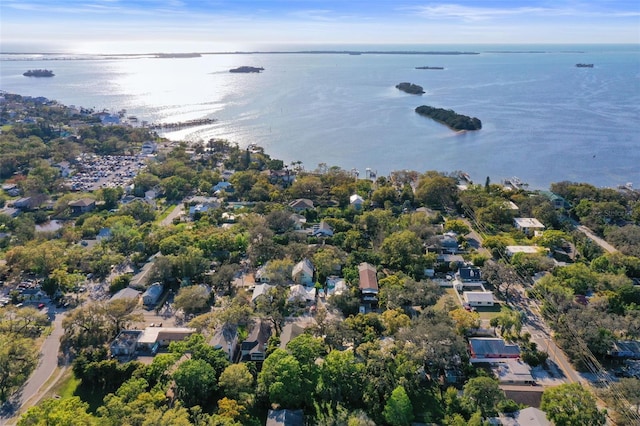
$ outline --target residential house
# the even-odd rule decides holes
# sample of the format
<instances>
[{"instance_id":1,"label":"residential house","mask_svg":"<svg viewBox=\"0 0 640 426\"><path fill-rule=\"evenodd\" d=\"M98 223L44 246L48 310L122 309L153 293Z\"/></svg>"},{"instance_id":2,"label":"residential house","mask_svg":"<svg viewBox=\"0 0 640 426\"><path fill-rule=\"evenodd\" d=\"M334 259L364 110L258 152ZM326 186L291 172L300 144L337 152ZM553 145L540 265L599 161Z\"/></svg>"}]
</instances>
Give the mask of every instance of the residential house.
<instances>
[{"instance_id":1,"label":"residential house","mask_svg":"<svg viewBox=\"0 0 640 426\"><path fill-rule=\"evenodd\" d=\"M571 207L570 203L565 200L564 198L559 195L549 191L538 191L540 195L546 197L552 204L555 209L569 208Z\"/></svg>"},{"instance_id":2,"label":"residential house","mask_svg":"<svg viewBox=\"0 0 640 426\"><path fill-rule=\"evenodd\" d=\"M131 356L135 354L137 349L137 343L139 339L143 332L140 330L122 330L116 337L110 345L110 352L112 356Z\"/></svg>"},{"instance_id":3,"label":"residential house","mask_svg":"<svg viewBox=\"0 0 640 426\"><path fill-rule=\"evenodd\" d=\"M492 371L497 378L500 384L509 385L532 385L536 383L531 373L531 367L521 360L508 358L500 360L499 362L491 363L491 367Z\"/></svg>"},{"instance_id":4,"label":"residential house","mask_svg":"<svg viewBox=\"0 0 640 426\"><path fill-rule=\"evenodd\" d=\"M66 178L70 176L72 171L70 163L67 161L63 161L53 165L53 167L58 168L60 172L60 176L64 178Z\"/></svg>"},{"instance_id":5,"label":"residential house","mask_svg":"<svg viewBox=\"0 0 640 426\"><path fill-rule=\"evenodd\" d=\"M280 348L284 350L289 342L304 333L304 328L295 323L287 323L284 327L281 334L280 339Z\"/></svg>"},{"instance_id":6,"label":"residential house","mask_svg":"<svg viewBox=\"0 0 640 426\"><path fill-rule=\"evenodd\" d=\"M354 194L350 196L350 200L349 203L354 209L359 210L361 209L364 203L364 199L359 195L358 194Z\"/></svg>"},{"instance_id":7,"label":"residential house","mask_svg":"<svg viewBox=\"0 0 640 426\"><path fill-rule=\"evenodd\" d=\"M304 414L302 409L295 410L284 409L278 410L274 410L270 409L268 412L268 416L266 422L266 426L304 426Z\"/></svg>"},{"instance_id":8,"label":"residential house","mask_svg":"<svg viewBox=\"0 0 640 426\"><path fill-rule=\"evenodd\" d=\"M333 230L330 225L326 222L322 221L318 224L313 225L311 232L311 235L315 237L332 237L333 235Z\"/></svg>"},{"instance_id":9,"label":"residential house","mask_svg":"<svg viewBox=\"0 0 640 426\"><path fill-rule=\"evenodd\" d=\"M489 307L494 306L495 302L494 296L492 292L488 291L463 291L463 299L465 303L472 307Z\"/></svg>"},{"instance_id":10,"label":"residential house","mask_svg":"<svg viewBox=\"0 0 640 426\"><path fill-rule=\"evenodd\" d=\"M444 234L436 236L437 240L435 247L434 246L435 250L440 253L451 254L458 254L461 250L458 241L458 237L456 233L452 232L448 232Z\"/></svg>"},{"instance_id":11,"label":"residential house","mask_svg":"<svg viewBox=\"0 0 640 426\"><path fill-rule=\"evenodd\" d=\"M212 187L213 192L217 194L223 191L227 193L233 193L234 191L233 187L231 183L226 181L221 181Z\"/></svg>"},{"instance_id":12,"label":"residential house","mask_svg":"<svg viewBox=\"0 0 640 426\"><path fill-rule=\"evenodd\" d=\"M306 286L313 286L314 269L313 265L309 259L305 258L294 266L292 270L292 279L296 284L300 284Z\"/></svg>"},{"instance_id":13,"label":"residential house","mask_svg":"<svg viewBox=\"0 0 640 426\"><path fill-rule=\"evenodd\" d=\"M615 358L640 359L640 341L615 341L612 348L608 352L608 356Z\"/></svg>"},{"instance_id":14,"label":"residential house","mask_svg":"<svg viewBox=\"0 0 640 426\"><path fill-rule=\"evenodd\" d=\"M251 301L255 303L255 302L258 297L265 296L270 289L275 287L275 286L267 284L259 284L254 287L254 289L252 295Z\"/></svg>"},{"instance_id":15,"label":"residential house","mask_svg":"<svg viewBox=\"0 0 640 426\"><path fill-rule=\"evenodd\" d=\"M297 199L289 203L289 207L292 209L296 212L301 212L305 210L309 210L314 209L314 204L312 200L301 198L302 199Z\"/></svg>"},{"instance_id":16,"label":"residential house","mask_svg":"<svg viewBox=\"0 0 640 426\"><path fill-rule=\"evenodd\" d=\"M94 210L96 206L96 200L89 198L82 198L77 200L71 201L67 204L70 208L73 215L78 215L90 212Z\"/></svg>"},{"instance_id":17,"label":"residential house","mask_svg":"<svg viewBox=\"0 0 640 426\"><path fill-rule=\"evenodd\" d=\"M268 283L270 282L270 278L267 272L267 267L269 263L269 262L265 263L265 264L258 268L254 274L254 282L259 283Z\"/></svg>"},{"instance_id":18,"label":"residential house","mask_svg":"<svg viewBox=\"0 0 640 426\"><path fill-rule=\"evenodd\" d=\"M505 358L520 358L520 350L518 345L508 344L501 338L483 338L477 337L475 338L469 338L470 351L471 355L471 362L489 362L493 360Z\"/></svg>"},{"instance_id":19,"label":"residential house","mask_svg":"<svg viewBox=\"0 0 640 426\"><path fill-rule=\"evenodd\" d=\"M347 289L346 283L342 277L333 276L329 276L326 281L327 293L328 296L339 295L344 293Z\"/></svg>"},{"instance_id":20,"label":"residential house","mask_svg":"<svg viewBox=\"0 0 640 426\"><path fill-rule=\"evenodd\" d=\"M139 299L141 295L141 292L135 289L130 287L125 287L127 288L122 289L113 295L109 300L110 302L115 300L122 299Z\"/></svg>"},{"instance_id":21,"label":"residential house","mask_svg":"<svg viewBox=\"0 0 640 426\"><path fill-rule=\"evenodd\" d=\"M535 245L531 246L521 246L516 245L512 246L506 246L505 252L508 257L512 257L515 253L533 254L537 254L542 252L546 250L545 248Z\"/></svg>"},{"instance_id":22,"label":"residential house","mask_svg":"<svg viewBox=\"0 0 640 426\"><path fill-rule=\"evenodd\" d=\"M138 349L144 351L149 351L155 354L159 348L168 346L172 342L185 340L186 339L196 332L196 330L192 328L178 327L146 327L138 340Z\"/></svg>"},{"instance_id":23,"label":"residential house","mask_svg":"<svg viewBox=\"0 0 640 426\"><path fill-rule=\"evenodd\" d=\"M470 267L461 267L456 274L456 278L463 283L478 282L483 282L480 268L476 267L468 266Z\"/></svg>"},{"instance_id":24,"label":"residential house","mask_svg":"<svg viewBox=\"0 0 640 426\"><path fill-rule=\"evenodd\" d=\"M297 230L302 230L307 222L306 218L302 215L296 213L292 213L294 214L291 214L290 218L293 222L294 229Z\"/></svg>"},{"instance_id":25,"label":"residential house","mask_svg":"<svg viewBox=\"0 0 640 426\"><path fill-rule=\"evenodd\" d=\"M241 361L263 361L266 357L267 343L272 333L272 328L270 323L262 320L255 324L254 324L246 340L241 343Z\"/></svg>"},{"instance_id":26,"label":"residential house","mask_svg":"<svg viewBox=\"0 0 640 426\"><path fill-rule=\"evenodd\" d=\"M535 234L541 232L546 228L540 221L535 218L514 218L514 225L518 230L522 231L525 235L530 236L537 235Z\"/></svg>"},{"instance_id":27,"label":"residential house","mask_svg":"<svg viewBox=\"0 0 640 426\"><path fill-rule=\"evenodd\" d=\"M316 293L316 287L306 287L302 285L298 284L290 287L288 298L288 302L306 303L310 303L315 301Z\"/></svg>"},{"instance_id":28,"label":"residential house","mask_svg":"<svg viewBox=\"0 0 640 426\"><path fill-rule=\"evenodd\" d=\"M266 170L261 173L266 175L270 183L276 185L280 185L286 188L288 186L295 181L296 174L289 170Z\"/></svg>"},{"instance_id":29,"label":"residential house","mask_svg":"<svg viewBox=\"0 0 640 426\"><path fill-rule=\"evenodd\" d=\"M499 417L491 418L490 421L490 425L503 426L550 426L553 424L548 420L545 412L535 407L527 407L527 408L511 413L501 413Z\"/></svg>"},{"instance_id":30,"label":"residential house","mask_svg":"<svg viewBox=\"0 0 640 426\"><path fill-rule=\"evenodd\" d=\"M12 197L14 197L20 195L20 188L16 185L18 184L3 184L2 186L2 190L8 195Z\"/></svg>"},{"instance_id":31,"label":"residential house","mask_svg":"<svg viewBox=\"0 0 640 426\"><path fill-rule=\"evenodd\" d=\"M22 211L34 210L40 207L41 204L45 201L46 197L44 194L34 195L35 196L24 197L14 201L13 203L13 207Z\"/></svg>"},{"instance_id":32,"label":"residential house","mask_svg":"<svg viewBox=\"0 0 640 426\"><path fill-rule=\"evenodd\" d=\"M230 362L234 362L237 353L238 345L238 329L236 326L226 325L217 328L209 342L209 345L224 352Z\"/></svg>"},{"instance_id":33,"label":"residential house","mask_svg":"<svg viewBox=\"0 0 640 426\"><path fill-rule=\"evenodd\" d=\"M158 301L163 292L163 287L161 283L157 282L151 285L142 295L143 304L146 306L154 306Z\"/></svg>"},{"instance_id":34,"label":"residential house","mask_svg":"<svg viewBox=\"0 0 640 426\"><path fill-rule=\"evenodd\" d=\"M151 155L157 152L158 147L156 143L152 141L144 141L142 145L141 150L141 154L144 155Z\"/></svg>"},{"instance_id":35,"label":"residential house","mask_svg":"<svg viewBox=\"0 0 640 426\"><path fill-rule=\"evenodd\" d=\"M363 262L358 266L359 276L359 286L361 298L361 305L360 310L366 312L377 308L378 300L378 290L377 273L376 269L373 265Z\"/></svg>"}]
</instances>

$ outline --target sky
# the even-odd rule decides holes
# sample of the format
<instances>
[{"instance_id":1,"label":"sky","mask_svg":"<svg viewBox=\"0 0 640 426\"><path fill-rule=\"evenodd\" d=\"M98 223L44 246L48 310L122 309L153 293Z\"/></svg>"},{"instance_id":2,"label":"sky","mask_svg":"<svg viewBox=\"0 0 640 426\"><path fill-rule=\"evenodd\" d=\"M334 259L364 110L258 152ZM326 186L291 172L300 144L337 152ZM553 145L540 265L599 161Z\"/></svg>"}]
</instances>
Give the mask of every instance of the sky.
<instances>
[{"instance_id":1,"label":"sky","mask_svg":"<svg viewBox=\"0 0 640 426\"><path fill-rule=\"evenodd\" d=\"M239 51L267 50L298 45L328 46L432 44L507 44L640 43L640 0L454 0L441 2L425 0L109 0L0 0L0 52L130 53Z\"/></svg>"}]
</instances>

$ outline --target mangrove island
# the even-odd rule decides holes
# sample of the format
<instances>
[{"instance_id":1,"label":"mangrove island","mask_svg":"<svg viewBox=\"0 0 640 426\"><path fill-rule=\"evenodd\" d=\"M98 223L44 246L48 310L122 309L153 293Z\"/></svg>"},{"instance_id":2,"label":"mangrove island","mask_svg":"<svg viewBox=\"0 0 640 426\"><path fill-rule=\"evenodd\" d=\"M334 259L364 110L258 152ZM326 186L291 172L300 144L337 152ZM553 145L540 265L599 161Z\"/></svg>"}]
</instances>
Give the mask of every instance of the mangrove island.
<instances>
[{"instance_id":1,"label":"mangrove island","mask_svg":"<svg viewBox=\"0 0 640 426\"><path fill-rule=\"evenodd\" d=\"M459 131L464 130L478 130L482 128L482 122L477 118L458 114L452 110L450 110L423 105L416 108L415 111L419 114L430 118L440 123L444 124L453 130Z\"/></svg>"},{"instance_id":2,"label":"mangrove island","mask_svg":"<svg viewBox=\"0 0 640 426\"><path fill-rule=\"evenodd\" d=\"M23 76L32 77L53 77L54 73L50 70L44 69L35 69L33 70L29 70L23 73Z\"/></svg>"},{"instance_id":3,"label":"mangrove island","mask_svg":"<svg viewBox=\"0 0 640 426\"><path fill-rule=\"evenodd\" d=\"M400 90L410 94L415 94L420 95L424 93L423 87L412 83L404 82L403 82L398 84L395 87Z\"/></svg>"},{"instance_id":4,"label":"mangrove island","mask_svg":"<svg viewBox=\"0 0 640 426\"><path fill-rule=\"evenodd\" d=\"M241 67L230 69L229 72L234 73L258 73L264 70L264 68L260 67L242 66Z\"/></svg>"}]
</instances>

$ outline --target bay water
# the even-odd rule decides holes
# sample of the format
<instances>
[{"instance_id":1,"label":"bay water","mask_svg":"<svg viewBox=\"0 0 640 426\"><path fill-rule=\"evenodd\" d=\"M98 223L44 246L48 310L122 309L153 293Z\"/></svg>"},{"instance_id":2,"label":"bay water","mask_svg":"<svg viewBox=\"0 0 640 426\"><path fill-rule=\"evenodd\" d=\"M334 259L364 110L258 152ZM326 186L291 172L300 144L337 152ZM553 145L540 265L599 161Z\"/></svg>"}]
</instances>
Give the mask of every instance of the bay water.
<instances>
[{"instance_id":1,"label":"bay water","mask_svg":"<svg viewBox=\"0 0 640 426\"><path fill-rule=\"evenodd\" d=\"M193 58L156 58L152 55L117 57L0 54L0 89L9 93L50 98L65 104L116 112L122 109L149 123L172 122L203 118L216 118L216 123L163 134L173 140L206 141L211 138L224 138L243 147L255 143L286 163L302 161L306 169L313 169L320 163L358 170L363 177L366 167L384 176L394 170L466 171L475 181L483 183L488 175L493 183L516 175L532 188L547 189L550 183L567 180L609 187L632 182L640 187L640 45L517 46L356 46L353 50L472 51L478 55L288 53L208 54ZM480 131L459 133L414 112L419 105L429 105L480 118L484 126ZM421 85L426 93L420 96L403 93L394 87L402 81ZM55 78L29 78L22 75L25 70L40 68L53 69ZM229 73L229 69L245 65L266 68L262 73ZM419 70L419 66L445 67L441 70ZM576 63L594 63L593 68L578 68ZM319 50L315 46L296 50Z\"/></svg>"}]
</instances>

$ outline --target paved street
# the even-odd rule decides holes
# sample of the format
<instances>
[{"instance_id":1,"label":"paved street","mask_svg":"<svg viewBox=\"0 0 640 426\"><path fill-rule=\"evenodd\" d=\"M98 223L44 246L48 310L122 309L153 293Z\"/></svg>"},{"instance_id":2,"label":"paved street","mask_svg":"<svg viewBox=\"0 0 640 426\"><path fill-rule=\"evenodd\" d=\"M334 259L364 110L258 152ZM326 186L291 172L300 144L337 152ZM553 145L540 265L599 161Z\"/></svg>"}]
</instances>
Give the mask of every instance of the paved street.
<instances>
[{"instance_id":1,"label":"paved street","mask_svg":"<svg viewBox=\"0 0 640 426\"><path fill-rule=\"evenodd\" d=\"M52 323L53 330L45 340L40 350L40 360L38 365L28 380L20 391L12 397L11 404L3 409L0 413L0 424L7 425L11 424L17 420L13 415L18 413L35 404L41 395L40 391L43 386L49 379L55 371L58 365L58 357L60 346L60 339L63 334L62 321L65 315L64 311L50 307L51 311L56 317Z\"/></svg>"},{"instance_id":2,"label":"paved street","mask_svg":"<svg viewBox=\"0 0 640 426\"><path fill-rule=\"evenodd\" d=\"M576 228L585 234L589 238L592 240L607 252L609 253L613 253L617 252L617 249L611 245L601 238L597 236L588 228L579 224Z\"/></svg>"}]
</instances>

